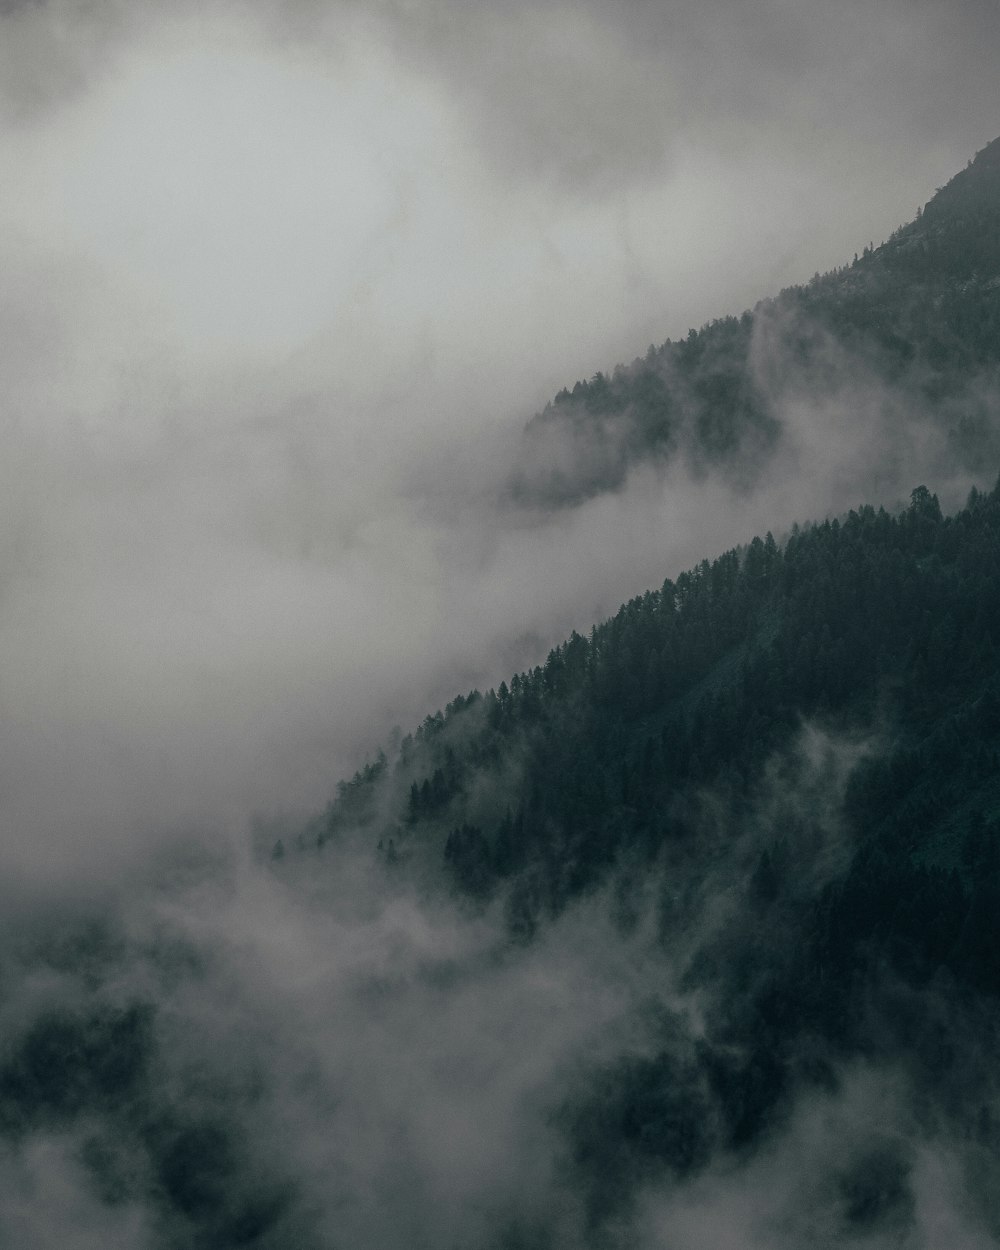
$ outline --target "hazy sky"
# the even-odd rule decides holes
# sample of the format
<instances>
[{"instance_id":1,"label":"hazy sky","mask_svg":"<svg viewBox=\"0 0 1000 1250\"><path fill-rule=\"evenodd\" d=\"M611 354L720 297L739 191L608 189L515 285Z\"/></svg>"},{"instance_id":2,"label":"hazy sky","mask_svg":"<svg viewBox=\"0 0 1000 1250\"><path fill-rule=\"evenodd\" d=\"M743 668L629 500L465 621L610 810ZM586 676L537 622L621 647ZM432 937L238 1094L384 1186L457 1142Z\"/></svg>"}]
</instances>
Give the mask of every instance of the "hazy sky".
<instances>
[{"instance_id":1,"label":"hazy sky","mask_svg":"<svg viewBox=\"0 0 1000 1250\"><path fill-rule=\"evenodd\" d=\"M907 0L829 5L778 0L486 5L424 2L124 3L6 2L0 6L0 374L4 451L0 474L0 692L3 712L0 831L12 869L95 863L95 847L144 845L146 833L215 824L241 829L254 809L316 804L397 722L407 727L443 698L538 658L546 645L691 560L771 524L766 499L752 512L714 487L668 491L651 481L547 524L499 523L488 502L517 431L557 388L837 263L886 236L1000 130L995 108L996 4ZM780 516L825 506L808 492L783 500Z\"/></svg>"}]
</instances>

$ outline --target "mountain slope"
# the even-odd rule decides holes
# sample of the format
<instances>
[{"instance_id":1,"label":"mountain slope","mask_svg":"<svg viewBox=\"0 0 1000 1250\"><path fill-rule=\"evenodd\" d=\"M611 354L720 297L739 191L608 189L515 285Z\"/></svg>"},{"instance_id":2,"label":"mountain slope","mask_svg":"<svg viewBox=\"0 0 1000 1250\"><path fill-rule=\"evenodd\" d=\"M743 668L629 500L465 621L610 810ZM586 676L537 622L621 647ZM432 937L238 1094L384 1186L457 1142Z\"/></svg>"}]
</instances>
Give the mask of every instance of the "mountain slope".
<instances>
[{"instance_id":1,"label":"mountain slope","mask_svg":"<svg viewBox=\"0 0 1000 1250\"><path fill-rule=\"evenodd\" d=\"M437 853L459 889L485 896L508 880L530 893L527 920L557 911L625 856L652 863L663 846L686 843L699 822L690 814L706 786L738 805L752 801L767 761L790 746L805 724L821 725L829 735L873 735L872 755L851 784L859 822L910 820L907 803L923 814L911 848L922 868L948 870L966 887L975 851L965 841L999 813L993 778L998 661L995 623L1000 619L1000 488L985 496L974 492L966 510L943 518L935 496L920 487L899 516L865 506L844 519L801 529L781 549L769 535L702 565L625 605L587 639L575 634L536 668L487 693L458 698L404 740L394 761L382 757L346 784L314 833L319 845L342 829L366 827L395 860ZM981 974L963 964L954 974L978 979Z\"/></svg>"},{"instance_id":2,"label":"mountain slope","mask_svg":"<svg viewBox=\"0 0 1000 1250\"><path fill-rule=\"evenodd\" d=\"M484 695L461 697L347 785L310 836L324 850L361 828L391 873L445 884L476 908L502 908L511 940L528 944L583 898L608 894L622 934L652 915L682 992L700 1003L701 1029L681 1030L669 1010L652 1053L615 1059L591 1073L591 1093L574 1092L560 1113L595 1228L617 1219L650 1175L686 1178L777 1133L806 1092L837 1088L839 1067L858 1061L898 1064L954 1135L973 1124L986 1075L981 1065L1000 1028L1000 483L953 517L943 517L934 494L920 487L899 516L868 507L794 533L783 547L759 538L626 604L613 619L553 650L545 664ZM968 1147L996 1185L997 1132L984 1120ZM877 1234L889 1199L859 1198L855 1234ZM909 1166L894 1147L883 1160L902 1200ZM942 1009L969 1030L960 1040Z\"/></svg>"},{"instance_id":3,"label":"mountain slope","mask_svg":"<svg viewBox=\"0 0 1000 1250\"><path fill-rule=\"evenodd\" d=\"M509 489L513 501L535 507L572 506L602 492L617 489L637 465L680 462L699 473L718 472L742 488L753 488L787 435L797 407L814 401L826 409L863 408L871 421L883 424L887 460L902 422L926 421L946 443L950 465L976 473L995 462L998 446L997 372L1000 354L1000 138L935 195L919 216L877 249L869 247L849 265L759 303L753 311L715 321L681 340L650 348L645 357L564 390L529 423Z\"/></svg>"}]
</instances>

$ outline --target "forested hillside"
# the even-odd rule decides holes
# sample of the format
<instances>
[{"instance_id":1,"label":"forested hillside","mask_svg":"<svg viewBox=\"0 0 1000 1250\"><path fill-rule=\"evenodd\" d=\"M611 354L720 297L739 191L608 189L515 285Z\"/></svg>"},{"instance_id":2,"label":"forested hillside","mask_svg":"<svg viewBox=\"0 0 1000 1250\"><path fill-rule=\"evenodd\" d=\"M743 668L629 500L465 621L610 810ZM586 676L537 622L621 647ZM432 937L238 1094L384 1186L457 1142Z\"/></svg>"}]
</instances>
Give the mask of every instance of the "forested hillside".
<instances>
[{"instance_id":1,"label":"forested hillside","mask_svg":"<svg viewBox=\"0 0 1000 1250\"><path fill-rule=\"evenodd\" d=\"M509 485L513 499L536 506L572 506L600 492L616 489L638 464L667 465L678 460L698 472L719 472L743 488L756 484L787 431L791 409L808 400L831 406L839 394L851 405L871 404L873 422L887 422L887 438L897 423L925 417L948 444L951 461L979 473L996 461L997 449L996 383L1000 349L1000 140L995 140L930 200L918 216L879 247L869 246L849 264L757 304L753 311L716 320L680 340L649 348L646 356L563 390L527 426L519 465Z\"/></svg>"},{"instance_id":2,"label":"forested hillside","mask_svg":"<svg viewBox=\"0 0 1000 1250\"><path fill-rule=\"evenodd\" d=\"M943 1227L952 1245L1000 1242L1000 1100L994 1059L1000 1039L1000 667L1000 485L950 517L923 486L897 515L868 507L730 552L650 591L497 690L461 697L359 773L308 828L281 838L258 869L207 843L184 844L117 896L10 919L0 965L0 1149L8 1163L8 1220L36 1228L39 1185L63 1197L51 1219L93 1232L91 1243L174 1249L445 1245L518 1250L705 1245L706 1230L754 1247L932 1245Z\"/></svg>"},{"instance_id":3,"label":"forested hillside","mask_svg":"<svg viewBox=\"0 0 1000 1250\"><path fill-rule=\"evenodd\" d=\"M633 600L585 638L575 634L537 667L486 693L461 697L344 786L325 818L301 843L310 857L360 825L392 874L440 875L475 908L502 904L511 941L528 942L579 898L611 888L623 932L652 905L662 945L678 960L680 984L706 1008L702 1035L681 1037L671 1018L657 1053L614 1063L565 1121L597 1223L609 1217L651 1167L688 1175L723 1150L741 1150L771 1130L804 1087L826 1088L844 1058L902 1059L925 1096L947 1090L952 1115L995 1166L1000 1139L993 1121L978 1116L977 1068L1000 1023L1000 486L945 518L934 495L920 486L899 516L869 507L794 532L781 547L768 534ZM901 1197L905 1166L893 1157L894 1192L859 1197L858 1225L880 1220ZM974 1043L944 1042L941 1004L975 1020Z\"/></svg>"},{"instance_id":4,"label":"forested hillside","mask_svg":"<svg viewBox=\"0 0 1000 1250\"><path fill-rule=\"evenodd\" d=\"M447 829L444 862L459 888L485 895L508 879L524 886L527 915L552 914L627 853L654 859L662 847L688 838L692 795L708 785L743 803L751 799L765 763L808 722L836 735L876 734L879 746L861 772L895 822L904 821L901 785L930 789L939 797L921 809L919 856L922 867L968 877L964 834L992 818L997 656L994 636L1000 615L1000 491L973 493L965 511L943 518L936 497L921 486L897 516L869 507L794 532L780 548L770 534L691 570L623 606L614 618L552 650L545 664L501 684L498 690L461 696L404 740L394 761L383 756L342 787L316 837L320 845L342 827L366 823L392 856L418 855ZM945 749L956 734L967 746L961 753ZM931 766L935 750L943 753L940 777Z\"/></svg>"}]
</instances>

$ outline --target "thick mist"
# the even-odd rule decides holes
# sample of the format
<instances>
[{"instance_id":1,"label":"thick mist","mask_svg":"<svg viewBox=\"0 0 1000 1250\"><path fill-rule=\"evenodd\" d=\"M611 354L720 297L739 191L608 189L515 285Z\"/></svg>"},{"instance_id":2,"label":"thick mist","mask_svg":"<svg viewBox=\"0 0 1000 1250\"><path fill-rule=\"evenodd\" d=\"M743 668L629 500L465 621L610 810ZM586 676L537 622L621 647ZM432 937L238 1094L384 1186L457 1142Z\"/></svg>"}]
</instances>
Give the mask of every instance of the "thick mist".
<instances>
[{"instance_id":1,"label":"thick mist","mask_svg":"<svg viewBox=\"0 0 1000 1250\"><path fill-rule=\"evenodd\" d=\"M621 493L559 517L512 511L501 496L524 421L561 385L840 259L905 216L976 147L990 15L971 6L945 23L934 5L906 11L906 73L897 41L904 15L888 9L863 58L854 50L856 13L788 17L782 6L653 8L505 11L477 7L308 5L181 9L103 4L79 11L54 3L4 6L1 167L4 171L3 508L0 688L6 715L1 812L8 872L107 874L110 856L138 854L164 834L243 829L254 811L311 809L389 734L465 688L495 683L642 588L753 533L857 502L869 456L852 440L868 427L865 404L852 406L850 431L815 403L802 406L788 456L753 497L696 474L637 474ZM879 497L905 496L919 475L905 452ZM855 104L814 143L815 100L826 95L831 117L848 92ZM932 110L942 73L960 61L961 101ZM935 120L929 128L902 106L919 92Z\"/></svg>"},{"instance_id":2,"label":"thick mist","mask_svg":"<svg viewBox=\"0 0 1000 1250\"><path fill-rule=\"evenodd\" d=\"M510 940L501 899L477 908L386 864L348 829L310 854L259 865L215 843L168 854L101 905L23 916L5 926L0 1093L5 1144L0 1155L0 1234L20 1246L358 1246L605 1247L821 1245L994 1245L998 1219L984 1163L962 1128L964 1105L996 1106L988 1055L967 1057L949 1105L927 1102L913 1057L841 1060L798 1041L800 1078L783 1093L752 1143L730 1141L707 1061L742 1062L739 1042L726 1042L741 1006L724 969L742 947L781 953L780 912L762 915L748 868L796 820L802 823L780 908L836 879L851 851L839 809L857 762L881 750L879 737L843 738L809 724L765 769L752 806L736 816L723 792L700 795L698 860L670 845L644 883L619 881L573 904L527 943ZM958 1040L967 1008L943 986L925 1029ZM656 1139L674 1146L650 1155L641 1133L622 1133L647 1104L622 1103L622 1087L648 1091Z\"/></svg>"}]
</instances>

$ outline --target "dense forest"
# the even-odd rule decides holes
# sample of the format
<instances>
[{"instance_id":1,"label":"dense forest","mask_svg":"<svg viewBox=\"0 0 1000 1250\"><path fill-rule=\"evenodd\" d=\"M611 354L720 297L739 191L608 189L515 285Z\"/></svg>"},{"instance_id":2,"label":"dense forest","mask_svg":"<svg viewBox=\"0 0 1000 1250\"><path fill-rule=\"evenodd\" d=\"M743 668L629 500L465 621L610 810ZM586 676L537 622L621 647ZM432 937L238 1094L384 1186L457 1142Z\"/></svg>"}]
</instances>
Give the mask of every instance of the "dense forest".
<instances>
[{"instance_id":1,"label":"dense forest","mask_svg":"<svg viewBox=\"0 0 1000 1250\"><path fill-rule=\"evenodd\" d=\"M680 340L650 347L645 356L564 389L527 425L519 464L510 481L511 499L537 507L572 506L598 493L618 488L638 464L667 465L678 459L697 472L721 472L744 489L757 482L785 435L789 408L806 396L829 403L839 394L857 407L859 379L884 407L884 393L891 395L893 411L877 415L891 427L925 415L948 442L950 462L980 473L997 461L995 394L1000 351L1000 139L990 144L926 204L917 217L877 248L870 244L852 263L760 302L753 310L716 320Z\"/></svg>"},{"instance_id":2,"label":"dense forest","mask_svg":"<svg viewBox=\"0 0 1000 1250\"><path fill-rule=\"evenodd\" d=\"M683 953L682 984L710 1001L703 1036L683 1039L669 1019L661 1052L614 1064L566 1119L597 1223L609 1217L649 1166L689 1174L722 1150L741 1150L768 1132L803 1085L830 1083L843 1056L906 1056L924 1091L946 1089L986 1158L1000 1158L997 1126L979 1116L975 1079L968 1070L982 1055L943 1044L923 996L973 1014L985 1048L1000 1025L1000 700L1000 484L987 495L974 490L964 511L945 518L933 493L919 486L898 516L866 505L844 517L795 530L781 546L768 534L625 604L614 618L554 649L543 664L486 693L459 698L343 786L324 819L299 842L312 855L349 829L366 828L390 872L440 873L473 908L501 899L511 942L525 942L578 898L610 885L625 929L653 893L661 942ZM884 1204L903 1200L898 1188L859 1199L858 1223L887 1217ZM706 930L703 911L713 895L729 900L726 924Z\"/></svg>"},{"instance_id":3,"label":"dense forest","mask_svg":"<svg viewBox=\"0 0 1000 1250\"><path fill-rule=\"evenodd\" d=\"M760 1186L767 1159L779 1159L792 1188L765 1220L766 1245L910 1244L921 1226L928 1159L948 1162L965 1222L993 1242L1000 1238L1000 1125L994 1057L1000 1037L1000 665L1000 484L948 517L925 486L896 514L870 506L723 554L632 600L585 638L575 633L540 665L483 694L462 695L360 771L309 826L272 844L256 886L197 846L117 905L36 917L3 950L0 1147L23 1166L60 1149L113 1229L142 1213L132 1245L300 1248L359 1243L376 1228L391 1247L447 1234L456 1247L475 1209L473 1244L503 1249L658 1245L641 1223L651 1192L671 1210L707 1185ZM425 1125L427 1114L475 1143L471 1198L449 1196L457 1164ZM813 1105L840 1127L809 1136L801 1122ZM496 1152L484 1151L483 1116L496 1134Z\"/></svg>"}]
</instances>

